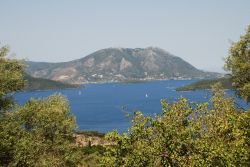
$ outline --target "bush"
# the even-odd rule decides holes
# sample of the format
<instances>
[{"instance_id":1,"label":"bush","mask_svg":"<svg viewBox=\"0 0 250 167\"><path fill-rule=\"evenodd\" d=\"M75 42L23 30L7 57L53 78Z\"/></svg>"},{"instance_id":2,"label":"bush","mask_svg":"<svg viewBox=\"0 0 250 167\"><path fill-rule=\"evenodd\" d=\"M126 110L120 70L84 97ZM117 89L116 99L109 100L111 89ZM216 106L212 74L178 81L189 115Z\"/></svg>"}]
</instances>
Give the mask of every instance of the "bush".
<instances>
[{"instance_id":1,"label":"bush","mask_svg":"<svg viewBox=\"0 0 250 167\"><path fill-rule=\"evenodd\" d=\"M1 141L0 145L1 153L0 157L2 165L17 166L77 166L80 161L80 150L76 146L73 135L74 129L76 128L75 119L70 113L68 102L62 95L54 95L45 99L39 100L32 99L23 106L15 111L6 114L1 121L0 134Z\"/></svg>"},{"instance_id":2,"label":"bush","mask_svg":"<svg viewBox=\"0 0 250 167\"><path fill-rule=\"evenodd\" d=\"M237 110L234 106L234 100L230 98L225 97L224 93L217 85L214 89L214 95L211 100L212 104L207 103L199 104L190 103L184 98L180 98L178 101L171 105L162 99L162 113L156 117L144 116L141 112L136 112L132 121L133 125L127 132L121 135L114 131L106 135L107 139L115 143L113 146L106 146L107 151L101 161L103 166L122 166L127 167L132 166L136 167L153 166L250 166L250 152L249 147L250 133L250 111L243 111Z\"/></svg>"}]
</instances>

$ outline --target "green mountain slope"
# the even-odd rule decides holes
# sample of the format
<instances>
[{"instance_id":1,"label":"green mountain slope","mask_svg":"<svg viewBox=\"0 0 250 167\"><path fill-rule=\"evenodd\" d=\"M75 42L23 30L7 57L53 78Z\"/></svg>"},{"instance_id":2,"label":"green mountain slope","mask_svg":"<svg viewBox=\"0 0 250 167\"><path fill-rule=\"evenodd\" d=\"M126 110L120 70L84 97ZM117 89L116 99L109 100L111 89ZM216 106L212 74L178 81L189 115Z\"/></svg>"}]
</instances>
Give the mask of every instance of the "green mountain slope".
<instances>
[{"instance_id":1,"label":"green mountain slope","mask_svg":"<svg viewBox=\"0 0 250 167\"><path fill-rule=\"evenodd\" d=\"M30 91L33 90L43 90L56 89L73 88L79 87L79 85L75 85L66 83L58 82L60 81L55 81L47 79L39 78L35 78L27 74L25 74L24 79L25 79L27 83L25 89L26 90Z\"/></svg>"},{"instance_id":2,"label":"green mountain slope","mask_svg":"<svg viewBox=\"0 0 250 167\"><path fill-rule=\"evenodd\" d=\"M232 82L231 78L217 78L219 79L203 80L199 81L186 86L177 88L176 90L179 91L189 91L201 89L211 89L211 86L219 82L221 83L223 88L226 89L232 89Z\"/></svg>"},{"instance_id":3,"label":"green mountain slope","mask_svg":"<svg viewBox=\"0 0 250 167\"><path fill-rule=\"evenodd\" d=\"M81 59L68 62L58 63L32 62L27 62L28 66L27 72L31 75L35 77L43 78L61 81L69 83L103 82L133 80L167 79L196 78L216 77L219 74L206 72L197 69L193 66L182 59L167 52L159 48L151 47L147 48L138 48L134 49L126 48L113 48L103 49L93 53Z\"/></svg>"}]
</instances>

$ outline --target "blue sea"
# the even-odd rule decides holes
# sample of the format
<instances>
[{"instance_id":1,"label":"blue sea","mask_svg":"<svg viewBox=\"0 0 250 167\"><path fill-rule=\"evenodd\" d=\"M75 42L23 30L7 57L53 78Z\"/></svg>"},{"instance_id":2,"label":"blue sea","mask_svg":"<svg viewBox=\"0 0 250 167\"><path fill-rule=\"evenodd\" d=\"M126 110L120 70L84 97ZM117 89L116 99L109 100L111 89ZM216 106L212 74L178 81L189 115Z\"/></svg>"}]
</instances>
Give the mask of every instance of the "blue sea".
<instances>
[{"instance_id":1,"label":"blue sea","mask_svg":"<svg viewBox=\"0 0 250 167\"><path fill-rule=\"evenodd\" d=\"M170 102L176 101L182 96L189 99L190 101L201 102L208 101L211 97L211 92L208 90L202 90L182 92L175 91L175 88L195 82L197 80L168 80L164 81L154 81L139 83L115 83L93 84L88 84L84 85L84 88L69 89L25 92L16 93L14 96L16 100L19 104L23 104L28 101L31 97L36 98L43 98L56 93L60 93L67 97L70 103L71 111L76 117L79 130L87 130L103 132L107 132L116 129L120 132L125 132L130 125L130 117L127 116L127 113L132 113L138 110L147 115L153 115L161 112L161 107L160 100L165 99ZM242 105L246 106L242 100L238 99L237 101ZM227 93L233 94L232 90Z\"/></svg>"}]
</instances>

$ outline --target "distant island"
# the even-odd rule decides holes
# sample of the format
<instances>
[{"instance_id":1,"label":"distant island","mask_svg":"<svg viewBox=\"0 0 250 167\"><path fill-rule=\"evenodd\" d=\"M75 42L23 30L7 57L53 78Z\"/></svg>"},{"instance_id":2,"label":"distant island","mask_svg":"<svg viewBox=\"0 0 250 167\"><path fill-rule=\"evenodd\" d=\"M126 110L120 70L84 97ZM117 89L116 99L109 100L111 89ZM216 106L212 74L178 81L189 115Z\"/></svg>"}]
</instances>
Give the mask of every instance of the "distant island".
<instances>
[{"instance_id":1,"label":"distant island","mask_svg":"<svg viewBox=\"0 0 250 167\"><path fill-rule=\"evenodd\" d=\"M176 90L179 91L191 91L201 89L211 89L212 85L213 85L219 82L221 83L223 88L226 89L232 89L232 79L227 77L223 77L223 78L214 79L204 80L198 81L189 85L177 88Z\"/></svg>"},{"instance_id":2,"label":"distant island","mask_svg":"<svg viewBox=\"0 0 250 167\"><path fill-rule=\"evenodd\" d=\"M24 90L26 91L43 90L57 89L74 88L80 87L80 85L74 84L70 84L57 81L55 81L47 79L39 78L35 78L29 75L30 74L25 74L24 76L24 80L26 80L26 86Z\"/></svg>"},{"instance_id":3,"label":"distant island","mask_svg":"<svg viewBox=\"0 0 250 167\"><path fill-rule=\"evenodd\" d=\"M206 72L198 69L193 66L179 57L175 56L164 50L156 47L149 47L147 48L137 48L133 49L129 48L109 48L100 50L80 59L67 62L56 63L40 62L34 62L28 61L27 73L33 77L42 78L59 81L72 84L77 84L99 82L120 82L156 80L179 79L189 79L198 78L202 79L207 78L214 78L220 76L220 73Z\"/></svg>"}]
</instances>

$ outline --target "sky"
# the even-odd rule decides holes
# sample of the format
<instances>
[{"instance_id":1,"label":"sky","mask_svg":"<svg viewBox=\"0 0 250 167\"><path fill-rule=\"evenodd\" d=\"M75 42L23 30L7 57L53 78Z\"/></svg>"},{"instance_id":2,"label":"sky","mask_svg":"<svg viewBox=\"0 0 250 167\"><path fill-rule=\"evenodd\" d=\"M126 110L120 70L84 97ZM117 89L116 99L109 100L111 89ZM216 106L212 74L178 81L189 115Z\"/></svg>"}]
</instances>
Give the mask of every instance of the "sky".
<instances>
[{"instance_id":1,"label":"sky","mask_svg":"<svg viewBox=\"0 0 250 167\"><path fill-rule=\"evenodd\" d=\"M232 42L239 40L240 35L244 34L247 27L250 23L250 0L145 0L38 0L0 0L0 46L9 45L11 50L11 56L16 58L34 61L57 62L68 61L81 58L100 49L112 47L137 48L143 48L151 46L159 47L187 61L196 67L203 70L219 72L223 72L224 59L228 54L228 50Z\"/></svg>"}]
</instances>

